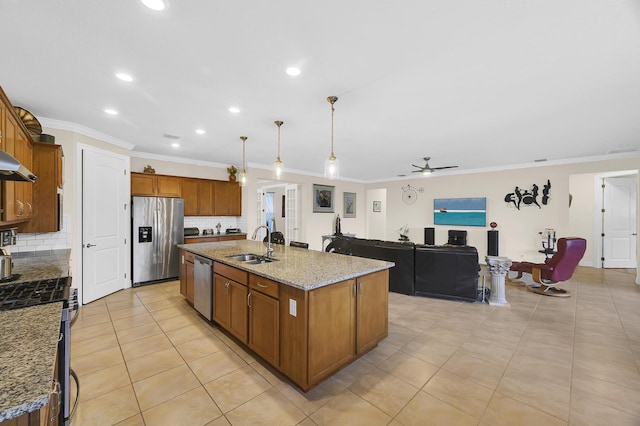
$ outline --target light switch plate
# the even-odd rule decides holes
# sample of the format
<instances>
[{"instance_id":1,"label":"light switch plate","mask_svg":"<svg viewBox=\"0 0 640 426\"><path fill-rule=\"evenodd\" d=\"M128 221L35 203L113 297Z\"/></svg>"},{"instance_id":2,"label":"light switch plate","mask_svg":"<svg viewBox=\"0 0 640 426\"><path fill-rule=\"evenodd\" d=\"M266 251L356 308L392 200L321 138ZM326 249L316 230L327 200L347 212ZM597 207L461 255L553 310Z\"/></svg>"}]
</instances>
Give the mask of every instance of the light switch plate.
<instances>
[{"instance_id":1,"label":"light switch plate","mask_svg":"<svg viewBox=\"0 0 640 426\"><path fill-rule=\"evenodd\" d=\"M297 304L296 300L292 299L290 299L289 302L289 310L290 315L296 317L297 315Z\"/></svg>"}]
</instances>

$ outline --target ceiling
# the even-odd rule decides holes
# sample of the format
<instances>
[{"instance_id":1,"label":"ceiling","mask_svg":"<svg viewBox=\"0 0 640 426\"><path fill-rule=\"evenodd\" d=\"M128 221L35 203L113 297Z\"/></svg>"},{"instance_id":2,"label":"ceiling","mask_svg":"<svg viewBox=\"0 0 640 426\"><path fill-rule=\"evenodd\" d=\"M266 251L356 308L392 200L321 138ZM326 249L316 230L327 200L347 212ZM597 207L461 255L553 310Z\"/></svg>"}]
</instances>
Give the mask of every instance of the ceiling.
<instances>
[{"instance_id":1,"label":"ceiling","mask_svg":"<svg viewBox=\"0 0 640 426\"><path fill-rule=\"evenodd\" d=\"M296 0L248 1L170 0L166 11L154 12L138 1L4 0L0 2L0 34L3 40L0 83L11 100L43 120L52 119L73 123L135 145L134 151L225 164L242 165L242 135L246 135L247 161L250 167L273 167L277 148L277 120L284 121L281 131L281 157L286 170L321 175L330 150L331 107L326 98L331 95L340 97L335 106L335 154L340 161L341 178L369 181L392 179L402 174L411 175L411 164L423 164L422 157L431 156L430 167L459 165L449 173L527 164L540 159L556 161L628 151L640 156L640 3L636 0L498 0L302 1ZM128 84L114 77L117 72L128 72L136 78ZM290 66L300 67L301 75L293 78L284 72ZM174 148L164 134L179 136L180 148ZM105 107L120 111L115 117L104 113ZM227 111L231 105L240 108L239 114Z\"/></svg>"}]
</instances>

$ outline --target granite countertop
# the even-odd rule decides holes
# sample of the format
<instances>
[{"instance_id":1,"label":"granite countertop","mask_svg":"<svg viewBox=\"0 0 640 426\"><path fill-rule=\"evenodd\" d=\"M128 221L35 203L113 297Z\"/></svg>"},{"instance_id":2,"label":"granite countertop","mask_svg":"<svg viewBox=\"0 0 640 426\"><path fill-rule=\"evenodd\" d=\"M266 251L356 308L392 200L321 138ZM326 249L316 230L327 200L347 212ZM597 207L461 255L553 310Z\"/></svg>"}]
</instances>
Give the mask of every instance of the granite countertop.
<instances>
[{"instance_id":1,"label":"granite countertop","mask_svg":"<svg viewBox=\"0 0 640 426\"><path fill-rule=\"evenodd\" d=\"M41 408L47 404L54 373L61 319L62 303L50 303L42 305L6 311L0 311L0 334L2 338L2 348L0 352L0 422Z\"/></svg>"},{"instance_id":2,"label":"granite countertop","mask_svg":"<svg viewBox=\"0 0 640 426\"><path fill-rule=\"evenodd\" d=\"M70 250L67 249L49 251L21 253L12 254L12 275L18 275L17 278L10 281L0 283L1 284L10 284L54 278L66 277L69 276L69 262Z\"/></svg>"},{"instance_id":3,"label":"granite countertop","mask_svg":"<svg viewBox=\"0 0 640 426\"><path fill-rule=\"evenodd\" d=\"M273 257L279 260L270 263L254 265L228 258L224 256L243 253L251 253L261 255L266 253L266 243L249 240L228 241L190 244L177 246L180 248L208 258L306 291L359 276L393 267L394 263L390 262L291 247L277 244L272 244L274 251Z\"/></svg>"}]
</instances>

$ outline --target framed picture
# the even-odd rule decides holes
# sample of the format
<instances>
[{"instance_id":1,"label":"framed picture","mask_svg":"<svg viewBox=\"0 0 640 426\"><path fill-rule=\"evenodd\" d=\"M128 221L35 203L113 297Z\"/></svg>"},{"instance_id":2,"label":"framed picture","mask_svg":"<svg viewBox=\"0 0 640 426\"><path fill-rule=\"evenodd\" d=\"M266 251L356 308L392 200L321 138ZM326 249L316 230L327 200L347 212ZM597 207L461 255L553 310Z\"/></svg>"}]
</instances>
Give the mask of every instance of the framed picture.
<instances>
[{"instance_id":1,"label":"framed picture","mask_svg":"<svg viewBox=\"0 0 640 426\"><path fill-rule=\"evenodd\" d=\"M334 186L329 186L323 185L313 184L313 213L333 213L335 201L334 196Z\"/></svg>"},{"instance_id":2,"label":"framed picture","mask_svg":"<svg viewBox=\"0 0 640 426\"><path fill-rule=\"evenodd\" d=\"M344 211L343 218L356 218L356 193L344 192L343 195L343 201Z\"/></svg>"},{"instance_id":3,"label":"framed picture","mask_svg":"<svg viewBox=\"0 0 640 426\"><path fill-rule=\"evenodd\" d=\"M434 225L440 225L480 226L482 227L486 226L486 198L482 197L474 198L452 198L434 199Z\"/></svg>"},{"instance_id":4,"label":"framed picture","mask_svg":"<svg viewBox=\"0 0 640 426\"><path fill-rule=\"evenodd\" d=\"M373 212L381 212L381 201L373 201Z\"/></svg>"}]
</instances>

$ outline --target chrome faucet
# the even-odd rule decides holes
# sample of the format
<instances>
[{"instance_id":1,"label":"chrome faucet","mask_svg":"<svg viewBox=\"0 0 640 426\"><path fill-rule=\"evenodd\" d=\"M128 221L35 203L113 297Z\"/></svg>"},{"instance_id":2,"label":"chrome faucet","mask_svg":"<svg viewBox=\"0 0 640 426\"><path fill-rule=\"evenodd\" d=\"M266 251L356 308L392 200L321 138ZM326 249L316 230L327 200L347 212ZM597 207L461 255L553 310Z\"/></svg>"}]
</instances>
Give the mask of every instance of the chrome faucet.
<instances>
[{"instance_id":1,"label":"chrome faucet","mask_svg":"<svg viewBox=\"0 0 640 426\"><path fill-rule=\"evenodd\" d=\"M271 230L265 225L259 225L255 230L253 234L252 239L256 240L255 239L260 228L264 228L267 232L267 240L268 244L267 247L266 256L267 258L271 258L274 252L274 250L271 245Z\"/></svg>"}]
</instances>

